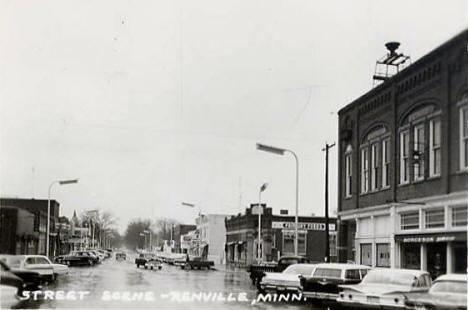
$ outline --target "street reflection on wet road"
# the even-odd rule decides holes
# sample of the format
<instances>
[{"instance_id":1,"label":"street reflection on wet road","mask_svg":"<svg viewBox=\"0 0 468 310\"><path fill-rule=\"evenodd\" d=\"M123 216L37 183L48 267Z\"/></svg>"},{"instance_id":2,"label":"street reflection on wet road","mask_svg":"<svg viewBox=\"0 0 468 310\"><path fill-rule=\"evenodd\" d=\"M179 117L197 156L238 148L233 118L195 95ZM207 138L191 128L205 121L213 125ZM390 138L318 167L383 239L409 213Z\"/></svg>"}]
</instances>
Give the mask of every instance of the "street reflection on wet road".
<instances>
[{"instance_id":1,"label":"street reflection on wet road","mask_svg":"<svg viewBox=\"0 0 468 310\"><path fill-rule=\"evenodd\" d=\"M70 267L70 273L59 278L57 282L43 289L52 291L53 299L43 300L29 300L18 303L14 308L47 308L60 309L67 308L94 309L98 308L111 309L121 308L138 309L179 309L183 308L198 309L299 309L313 309L312 305L304 302L289 303L285 302L260 302L252 305L252 301L256 299L257 293L249 278L248 274L244 269L198 270L183 270L177 266L164 265L162 270L148 270L136 268L133 257L129 257L127 261L117 261L111 258L94 267ZM83 298L79 301L81 292Z\"/></svg>"}]
</instances>

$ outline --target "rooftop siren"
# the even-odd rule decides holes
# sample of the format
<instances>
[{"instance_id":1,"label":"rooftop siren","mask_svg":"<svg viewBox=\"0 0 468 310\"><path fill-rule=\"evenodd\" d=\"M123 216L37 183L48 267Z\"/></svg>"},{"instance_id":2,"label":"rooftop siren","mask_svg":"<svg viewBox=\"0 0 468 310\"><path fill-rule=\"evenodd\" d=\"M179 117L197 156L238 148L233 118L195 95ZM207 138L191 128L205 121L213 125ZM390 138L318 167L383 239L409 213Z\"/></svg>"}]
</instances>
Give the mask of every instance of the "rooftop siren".
<instances>
[{"instance_id":1,"label":"rooftop siren","mask_svg":"<svg viewBox=\"0 0 468 310\"><path fill-rule=\"evenodd\" d=\"M399 42L389 42L384 45L388 49L388 53L380 59L376 61L375 72L373 76L373 85L374 87L385 81L394 75L398 73L407 66L411 64L410 57L395 51L399 48L400 44Z\"/></svg>"}]
</instances>

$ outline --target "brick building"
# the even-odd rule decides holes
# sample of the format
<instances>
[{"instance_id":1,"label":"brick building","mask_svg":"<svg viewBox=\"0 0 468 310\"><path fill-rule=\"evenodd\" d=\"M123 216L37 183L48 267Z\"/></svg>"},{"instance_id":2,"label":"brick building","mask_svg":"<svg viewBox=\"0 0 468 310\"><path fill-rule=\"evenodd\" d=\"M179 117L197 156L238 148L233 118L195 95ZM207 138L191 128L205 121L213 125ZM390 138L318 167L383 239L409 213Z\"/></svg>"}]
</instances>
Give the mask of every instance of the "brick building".
<instances>
[{"instance_id":1,"label":"brick building","mask_svg":"<svg viewBox=\"0 0 468 310\"><path fill-rule=\"evenodd\" d=\"M258 215L252 213L252 208L259 204L253 204L247 208L245 214L240 214L226 218L225 222L226 228L226 243L225 247L227 264L242 266L246 266L255 262L257 258L258 226ZM265 204L262 204L263 212L261 220L261 239L262 257L264 261L276 261L281 255L294 255L295 220L295 217L284 212L280 215L274 215L271 208L267 208ZM325 229L325 218L312 216L299 216L298 220L299 224L298 232L298 255L305 256L314 261L324 261L325 253L325 242L326 238ZM336 218L329 218L330 242L330 253L331 261L336 261Z\"/></svg>"},{"instance_id":2,"label":"brick building","mask_svg":"<svg viewBox=\"0 0 468 310\"><path fill-rule=\"evenodd\" d=\"M5 254L45 254L46 250L47 212L47 200L8 198L0 198L0 216L1 220L0 225L1 232L0 237L0 253ZM51 200L50 219L50 232L49 252L53 255L56 251L58 242L56 225L59 217L59 204L56 200Z\"/></svg>"},{"instance_id":3,"label":"brick building","mask_svg":"<svg viewBox=\"0 0 468 310\"><path fill-rule=\"evenodd\" d=\"M434 275L447 272L466 272L467 262L468 141L468 29L461 33L340 110L339 115L339 156L338 213L340 221L339 252L340 261L351 260L372 266L409 268L427 270Z\"/></svg>"}]
</instances>

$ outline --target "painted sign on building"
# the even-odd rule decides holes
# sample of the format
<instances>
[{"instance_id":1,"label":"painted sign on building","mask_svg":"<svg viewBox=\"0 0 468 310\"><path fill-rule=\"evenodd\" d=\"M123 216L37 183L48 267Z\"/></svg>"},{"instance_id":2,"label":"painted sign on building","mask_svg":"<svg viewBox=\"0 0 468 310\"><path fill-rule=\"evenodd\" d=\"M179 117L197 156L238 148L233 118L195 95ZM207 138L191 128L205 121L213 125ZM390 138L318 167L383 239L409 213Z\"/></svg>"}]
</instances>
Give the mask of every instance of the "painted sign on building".
<instances>
[{"instance_id":1,"label":"painted sign on building","mask_svg":"<svg viewBox=\"0 0 468 310\"><path fill-rule=\"evenodd\" d=\"M326 229L325 223L298 223L298 229L304 230L325 231L325 227ZM274 222L276 221L272 222L272 228L275 229L295 229L295 223L293 222ZM329 223L329 230L334 232L335 228L335 224L333 223Z\"/></svg>"}]
</instances>

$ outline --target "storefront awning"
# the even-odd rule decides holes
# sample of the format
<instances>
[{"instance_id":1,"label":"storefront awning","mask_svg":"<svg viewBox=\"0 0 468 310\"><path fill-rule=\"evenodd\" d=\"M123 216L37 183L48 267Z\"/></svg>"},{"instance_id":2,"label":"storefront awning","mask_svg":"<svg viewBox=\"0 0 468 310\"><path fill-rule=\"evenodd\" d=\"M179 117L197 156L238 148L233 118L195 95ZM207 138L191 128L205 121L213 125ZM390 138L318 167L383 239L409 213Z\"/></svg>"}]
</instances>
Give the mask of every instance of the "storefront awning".
<instances>
[{"instance_id":1,"label":"storefront awning","mask_svg":"<svg viewBox=\"0 0 468 310\"><path fill-rule=\"evenodd\" d=\"M406 243L428 243L440 242L463 241L467 241L467 232L454 232L450 233L445 233L421 234L399 235L395 235L395 242Z\"/></svg>"}]
</instances>

